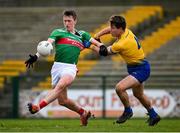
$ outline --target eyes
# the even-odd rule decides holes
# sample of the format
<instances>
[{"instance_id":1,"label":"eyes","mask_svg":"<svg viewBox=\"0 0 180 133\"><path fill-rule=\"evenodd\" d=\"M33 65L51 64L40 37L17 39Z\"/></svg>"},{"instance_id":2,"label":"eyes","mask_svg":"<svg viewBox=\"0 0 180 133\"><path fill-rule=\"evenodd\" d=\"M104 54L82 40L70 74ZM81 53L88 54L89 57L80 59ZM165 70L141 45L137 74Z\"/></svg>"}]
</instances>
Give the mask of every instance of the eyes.
<instances>
[{"instance_id":1,"label":"eyes","mask_svg":"<svg viewBox=\"0 0 180 133\"><path fill-rule=\"evenodd\" d=\"M63 21L65 24L70 23L75 23L75 21L72 16L63 16Z\"/></svg>"},{"instance_id":2,"label":"eyes","mask_svg":"<svg viewBox=\"0 0 180 133\"><path fill-rule=\"evenodd\" d=\"M65 23L69 22L68 23L72 22L72 20L71 20L64 20Z\"/></svg>"}]
</instances>

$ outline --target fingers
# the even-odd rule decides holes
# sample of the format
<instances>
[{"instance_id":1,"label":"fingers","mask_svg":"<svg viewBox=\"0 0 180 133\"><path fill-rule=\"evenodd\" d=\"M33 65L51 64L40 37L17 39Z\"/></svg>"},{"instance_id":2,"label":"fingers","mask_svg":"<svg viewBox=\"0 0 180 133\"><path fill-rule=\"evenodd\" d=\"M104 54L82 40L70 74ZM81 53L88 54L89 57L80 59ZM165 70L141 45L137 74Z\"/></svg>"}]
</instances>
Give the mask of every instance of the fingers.
<instances>
[{"instance_id":1,"label":"fingers","mask_svg":"<svg viewBox=\"0 0 180 133\"><path fill-rule=\"evenodd\" d=\"M28 66L28 68L32 68L31 67L33 68L33 64L29 63Z\"/></svg>"},{"instance_id":2,"label":"fingers","mask_svg":"<svg viewBox=\"0 0 180 133\"><path fill-rule=\"evenodd\" d=\"M30 68L30 64L29 63L25 63L27 68Z\"/></svg>"},{"instance_id":3,"label":"fingers","mask_svg":"<svg viewBox=\"0 0 180 133\"><path fill-rule=\"evenodd\" d=\"M28 63L27 68L31 68L32 67L33 69L33 64L29 64Z\"/></svg>"},{"instance_id":4,"label":"fingers","mask_svg":"<svg viewBox=\"0 0 180 133\"><path fill-rule=\"evenodd\" d=\"M32 58L33 58L33 55L29 54L29 57Z\"/></svg>"},{"instance_id":5,"label":"fingers","mask_svg":"<svg viewBox=\"0 0 180 133\"><path fill-rule=\"evenodd\" d=\"M33 63L29 63L27 60L25 63L27 68L28 68L32 67L33 69Z\"/></svg>"},{"instance_id":6,"label":"fingers","mask_svg":"<svg viewBox=\"0 0 180 133\"><path fill-rule=\"evenodd\" d=\"M25 61L26 67L28 67L28 65Z\"/></svg>"},{"instance_id":7,"label":"fingers","mask_svg":"<svg viewBox=\"0 0 180 133\"><path fill-rule=\"evenodd\" d=\"M32 67L33 69L33 62L36 62L32 60L36 57L33 55L29 54L29 59L25 61L26 67L28 68ZM37 59L36 58L36 60L37 60Z\"/></svg>"}]
</instances>

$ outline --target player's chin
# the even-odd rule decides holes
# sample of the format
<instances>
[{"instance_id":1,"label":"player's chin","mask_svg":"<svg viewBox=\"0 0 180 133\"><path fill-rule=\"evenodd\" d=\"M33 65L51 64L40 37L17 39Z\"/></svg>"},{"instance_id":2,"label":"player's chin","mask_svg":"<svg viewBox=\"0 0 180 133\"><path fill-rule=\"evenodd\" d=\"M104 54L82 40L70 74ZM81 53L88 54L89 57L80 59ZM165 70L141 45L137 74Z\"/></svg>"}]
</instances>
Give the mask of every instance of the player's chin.
<instances>
[{"instance_id":1,"label":"player's chin","mask_svg":"<svg viewBox=\"0 0 180 133\"><path fill-rule=\"evenodd\" d=\"M69 33L71 30L71 28L67 26L66 25L66 29Z\"/></svg>"}]
</instances>

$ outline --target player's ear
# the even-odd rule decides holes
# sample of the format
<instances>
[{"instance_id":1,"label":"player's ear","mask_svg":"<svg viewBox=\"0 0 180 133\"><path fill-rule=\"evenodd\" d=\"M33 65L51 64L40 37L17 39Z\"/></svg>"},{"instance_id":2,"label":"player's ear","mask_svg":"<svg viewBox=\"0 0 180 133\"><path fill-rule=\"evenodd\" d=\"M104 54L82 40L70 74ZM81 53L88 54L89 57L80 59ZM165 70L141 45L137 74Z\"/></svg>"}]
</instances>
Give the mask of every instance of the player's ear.
<instances>
[{"instance_id":1,"label":"player's ear","mask_svg":"<svg viewBox=\"0 0 180 133\"><path fill-rule=\"evenodd\" d=\"M77 19L75 19L74 22L75 26L77 22Z\"/></svg>"}]
</instances>

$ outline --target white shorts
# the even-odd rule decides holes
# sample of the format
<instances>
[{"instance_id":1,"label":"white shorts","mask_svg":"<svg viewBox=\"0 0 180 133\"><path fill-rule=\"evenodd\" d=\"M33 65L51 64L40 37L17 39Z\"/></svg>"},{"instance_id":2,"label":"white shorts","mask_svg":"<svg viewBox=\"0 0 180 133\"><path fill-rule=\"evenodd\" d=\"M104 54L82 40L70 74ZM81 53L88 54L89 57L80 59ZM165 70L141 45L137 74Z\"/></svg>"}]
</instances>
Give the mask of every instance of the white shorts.
<instances>
[{"instance_id":1,"label":"white shorts","mask_svg":"<svg viewBox=\"0 0 180 133\"><path fill-rule=\"evenodd\" d=\"M55 86L58 82L62 76L67 75L69 75L73 77L74 79L75 77L77 72L77 68L75 64L71 64L58 62L54 62L53 66L52 67L51 72L52 86Z\"/></svg>"}]
</instances>

